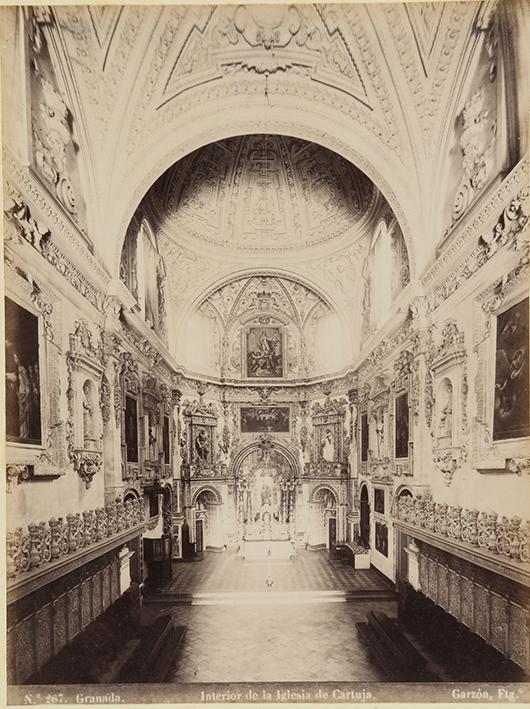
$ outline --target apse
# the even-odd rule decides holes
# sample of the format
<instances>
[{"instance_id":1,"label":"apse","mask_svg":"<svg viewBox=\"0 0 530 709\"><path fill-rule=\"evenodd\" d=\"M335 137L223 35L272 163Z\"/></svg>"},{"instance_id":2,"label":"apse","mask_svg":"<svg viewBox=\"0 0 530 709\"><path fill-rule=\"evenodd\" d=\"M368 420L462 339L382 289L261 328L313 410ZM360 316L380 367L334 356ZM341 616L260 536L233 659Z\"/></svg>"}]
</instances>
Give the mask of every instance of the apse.
<instances>
[{"instance_id":1,"label":"apse","mask_svg":"<svg viewBox=\"0 0 530 709\"><path fill-rule=\"evenodd\" d=\"M252 134L233 137L208 144L179 160L157 179L140 202L127 231L122 252L120 277L134 298L149 327L159 334L185 373L223 380L266 379L302 380L343 373L360 351L362 336L373 332L390 311L394 300L410 281L408 251L399 223L379 189L360 169L335 152L311 142L284 135ZM269 338L275 357L266 367L256 348L256 338ZM372 273L382 274L382 259L389 270L384 279L376 280Z\"/></svg>"}]
</instances>

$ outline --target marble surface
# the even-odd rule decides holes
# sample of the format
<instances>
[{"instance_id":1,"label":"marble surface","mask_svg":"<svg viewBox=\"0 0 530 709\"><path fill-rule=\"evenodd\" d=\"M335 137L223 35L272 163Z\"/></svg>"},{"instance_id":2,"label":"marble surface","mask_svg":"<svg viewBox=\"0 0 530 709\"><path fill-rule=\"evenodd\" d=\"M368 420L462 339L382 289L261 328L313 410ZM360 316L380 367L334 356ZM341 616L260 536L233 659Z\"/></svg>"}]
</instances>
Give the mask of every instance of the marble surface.
<instances>
[{"instance_id":1,"label":"marble surface","mask_svg":"<svg viewBox=\"0 0 530 709\"><path fill-rule=\"evenodd\" d=\"M278 681L384 681L384 676L369 660L365 649L358 640L355 623L364 620L369 610L378 610L396 616L395 602L377 601L360 603L232 606L180 606L173 609L176 623L188 627L170 682L255 682Z\"/></svg>"},{"instance_id":2,"label":"marble surface","mask_svg":"<svg viewBox=\"0 0 530 709\"><path fill-rule=\"evenodd\" d=\"M173 579L162 588L162 592L179 593L237 591L266 591L266 577L271 576L274 582L273 591L303 591L330 590L353 591L357 590L372 591L386 591L389 587L373 569L354 569L349 565L336 562L331 563L327 551L317 551L297 550L295 561L264 561L252 563L237 558L235 552L216 553L205 552L203 561L185 562L175 562L173 568Z\"/></svg>"}]
</instances>

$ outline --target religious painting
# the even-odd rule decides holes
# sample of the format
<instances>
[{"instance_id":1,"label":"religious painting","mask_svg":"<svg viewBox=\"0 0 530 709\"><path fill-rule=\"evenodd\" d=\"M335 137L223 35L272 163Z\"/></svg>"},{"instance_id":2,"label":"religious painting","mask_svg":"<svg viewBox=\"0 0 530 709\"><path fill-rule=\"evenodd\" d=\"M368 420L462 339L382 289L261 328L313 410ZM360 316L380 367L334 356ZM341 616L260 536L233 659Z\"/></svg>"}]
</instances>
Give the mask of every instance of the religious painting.
<instances>
[{"instance_id":1,"label":"religious painting","mask_svg":"<svg viewBox=\"0 0 530 709\"><path fill-rule=\"evenodd\" d=\"M164 462L166 465L170 463L170 422L168 416L164 416L163 422L162 437L163 442Z\"/></svg>"},{"instance_id":2,"label":"religious painting","mask_svg":"<svg viewBox=\"0 0 530 709\"><path fill-rule=\"evenodd\" d=\"M7 297L5 303L5 344L6 430L7 440L13 442L38 445L42 445L41 416L41 395L39 361L39 329L37 317Z\"/></svg>"},{"instance_id":3,"label":"religious painting","mask_svg":"<svg viewBox=\"0 0 530 709\"><path fill-rule=\"evenodd\" d=\"M375 512L380 514L384 514L385 510L385 497L383 489L375 488L374 491L374 508Z\"/></svg>"},{"instance_id":4,"label":"religious painting","mask_svg":"<svg viewBox=\"0 0 530 709\"><path fill-rule=\"evenodd\" d=\"M409 429L409 412L408 395L406 392L395 398L395 458L404 458L408 457Z\"/></svg>"},{"instance_id":5,"label":"religious painting","mask_svg":"<svg viewBox=\"0 0 530 709\"><path fill-rule=\"evenodd\" d=\"M125 405L125 430L126 452L127 461L133 463L138 463L139 459L138 450L138 408L137 401L134 397L127 395Z\"/></svg>"},{"instance_id":6,"label":"religious painting","mask_svg":"<svg viewBox=\"0 0 530 709\"><path fill-rule=\"evenodd\" d=\"M493 427L493 440L499 440L526 437L530 435L529 403L529 359L528 355L529 333L529 310L528 299L513 306L497 317L494 412Z\"/></svg>"},{"instance_id":7,"label":"religious painting","mask_svg":"<svg viewBox=\"0 0 530 709\"><path fill-rule=\"evenodd\" d=\"M242 433L288 433L290 428L290 412L289 407L242 407L240 411Z\"/></svg>"},{"instance_id":8,"label":"religious painting","mask_svg":"<svg viewBox=\"0 0 530 709\"><path fill-rule=\"evenodd\" d=\"M376 521L375 526L375 547L378 552L387 557L388 557L388 527L384 524Z\"/></svg>"},{"instance_id":9,"label":"religious painting","mask_svg":"<svg viewBox=\"0 0 530 709\"><path fill-rule=\"evenodd\" d=\"M250 327L246 333L246 376L254 378L279 378L283 376L283 333L281 327Z\"/></svg>"},{"instance_id":10,"label":"religious painting","mask_svg":"<svg viewBox=\"0 0 530 709\"><path fill-rule=\"evenodd\" d=\"M368 416L366 412L361 415L361 461L368 461Z\"/></svg>"}]
</instances>

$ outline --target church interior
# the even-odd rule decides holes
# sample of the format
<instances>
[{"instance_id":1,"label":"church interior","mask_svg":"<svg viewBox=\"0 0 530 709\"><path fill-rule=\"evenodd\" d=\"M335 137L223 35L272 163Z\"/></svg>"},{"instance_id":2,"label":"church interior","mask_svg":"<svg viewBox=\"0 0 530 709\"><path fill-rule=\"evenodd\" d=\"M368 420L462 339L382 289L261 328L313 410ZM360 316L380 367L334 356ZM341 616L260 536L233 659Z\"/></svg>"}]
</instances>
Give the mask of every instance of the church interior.
<instances>
[{"instance_id":1,"label":"church interior","mask_svg":"<svg viewBox=\"0 0 530 709\"><path fill-rule=\"evenodd\" d=\"M33 6L1 8L4 189L7 608L8 685L128 684L268 682L526 682L530 674L530 515L528 137L530 11L523 0L400 4Z\"/></svg>"}]
</instances>

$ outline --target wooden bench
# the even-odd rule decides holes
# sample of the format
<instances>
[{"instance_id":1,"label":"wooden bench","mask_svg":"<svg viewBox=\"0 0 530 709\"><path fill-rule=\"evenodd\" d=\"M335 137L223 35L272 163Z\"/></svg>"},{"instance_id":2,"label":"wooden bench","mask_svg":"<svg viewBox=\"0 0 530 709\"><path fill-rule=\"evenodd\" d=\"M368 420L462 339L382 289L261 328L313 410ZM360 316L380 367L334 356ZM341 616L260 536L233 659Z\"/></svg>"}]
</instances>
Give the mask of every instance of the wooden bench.
<instances>
[{"instance_id":1,"label":"wooden bench","mask_svg":"<svg viewBox=\"0 0 530 709\"><path fill-rule=\"evenodd\" d=\"M397 621L389 618L385 613L368 612L367 623L356 623L359 639L365 644L368 650L371 660L380 667L390 680L398 681L421 682L437 681L437 677L432 672L428 670L426 661L423 656L404 634Z\"/></svg>"},{"instance_id":2,"label":"wooden bench","mask_svg":"<svg viewBox=\"0 0 530 709\"><path fill-rule=\"evenodd\" d=\"M176 656L185 634L186 626L176 626L171 615L167 614L156 618L154 622L144 630L140 638L140 642L129 659L125 663L120 672L118 682L129 683L160 683L166 680L173 666Z\"/></svg>"}]
</instances>

